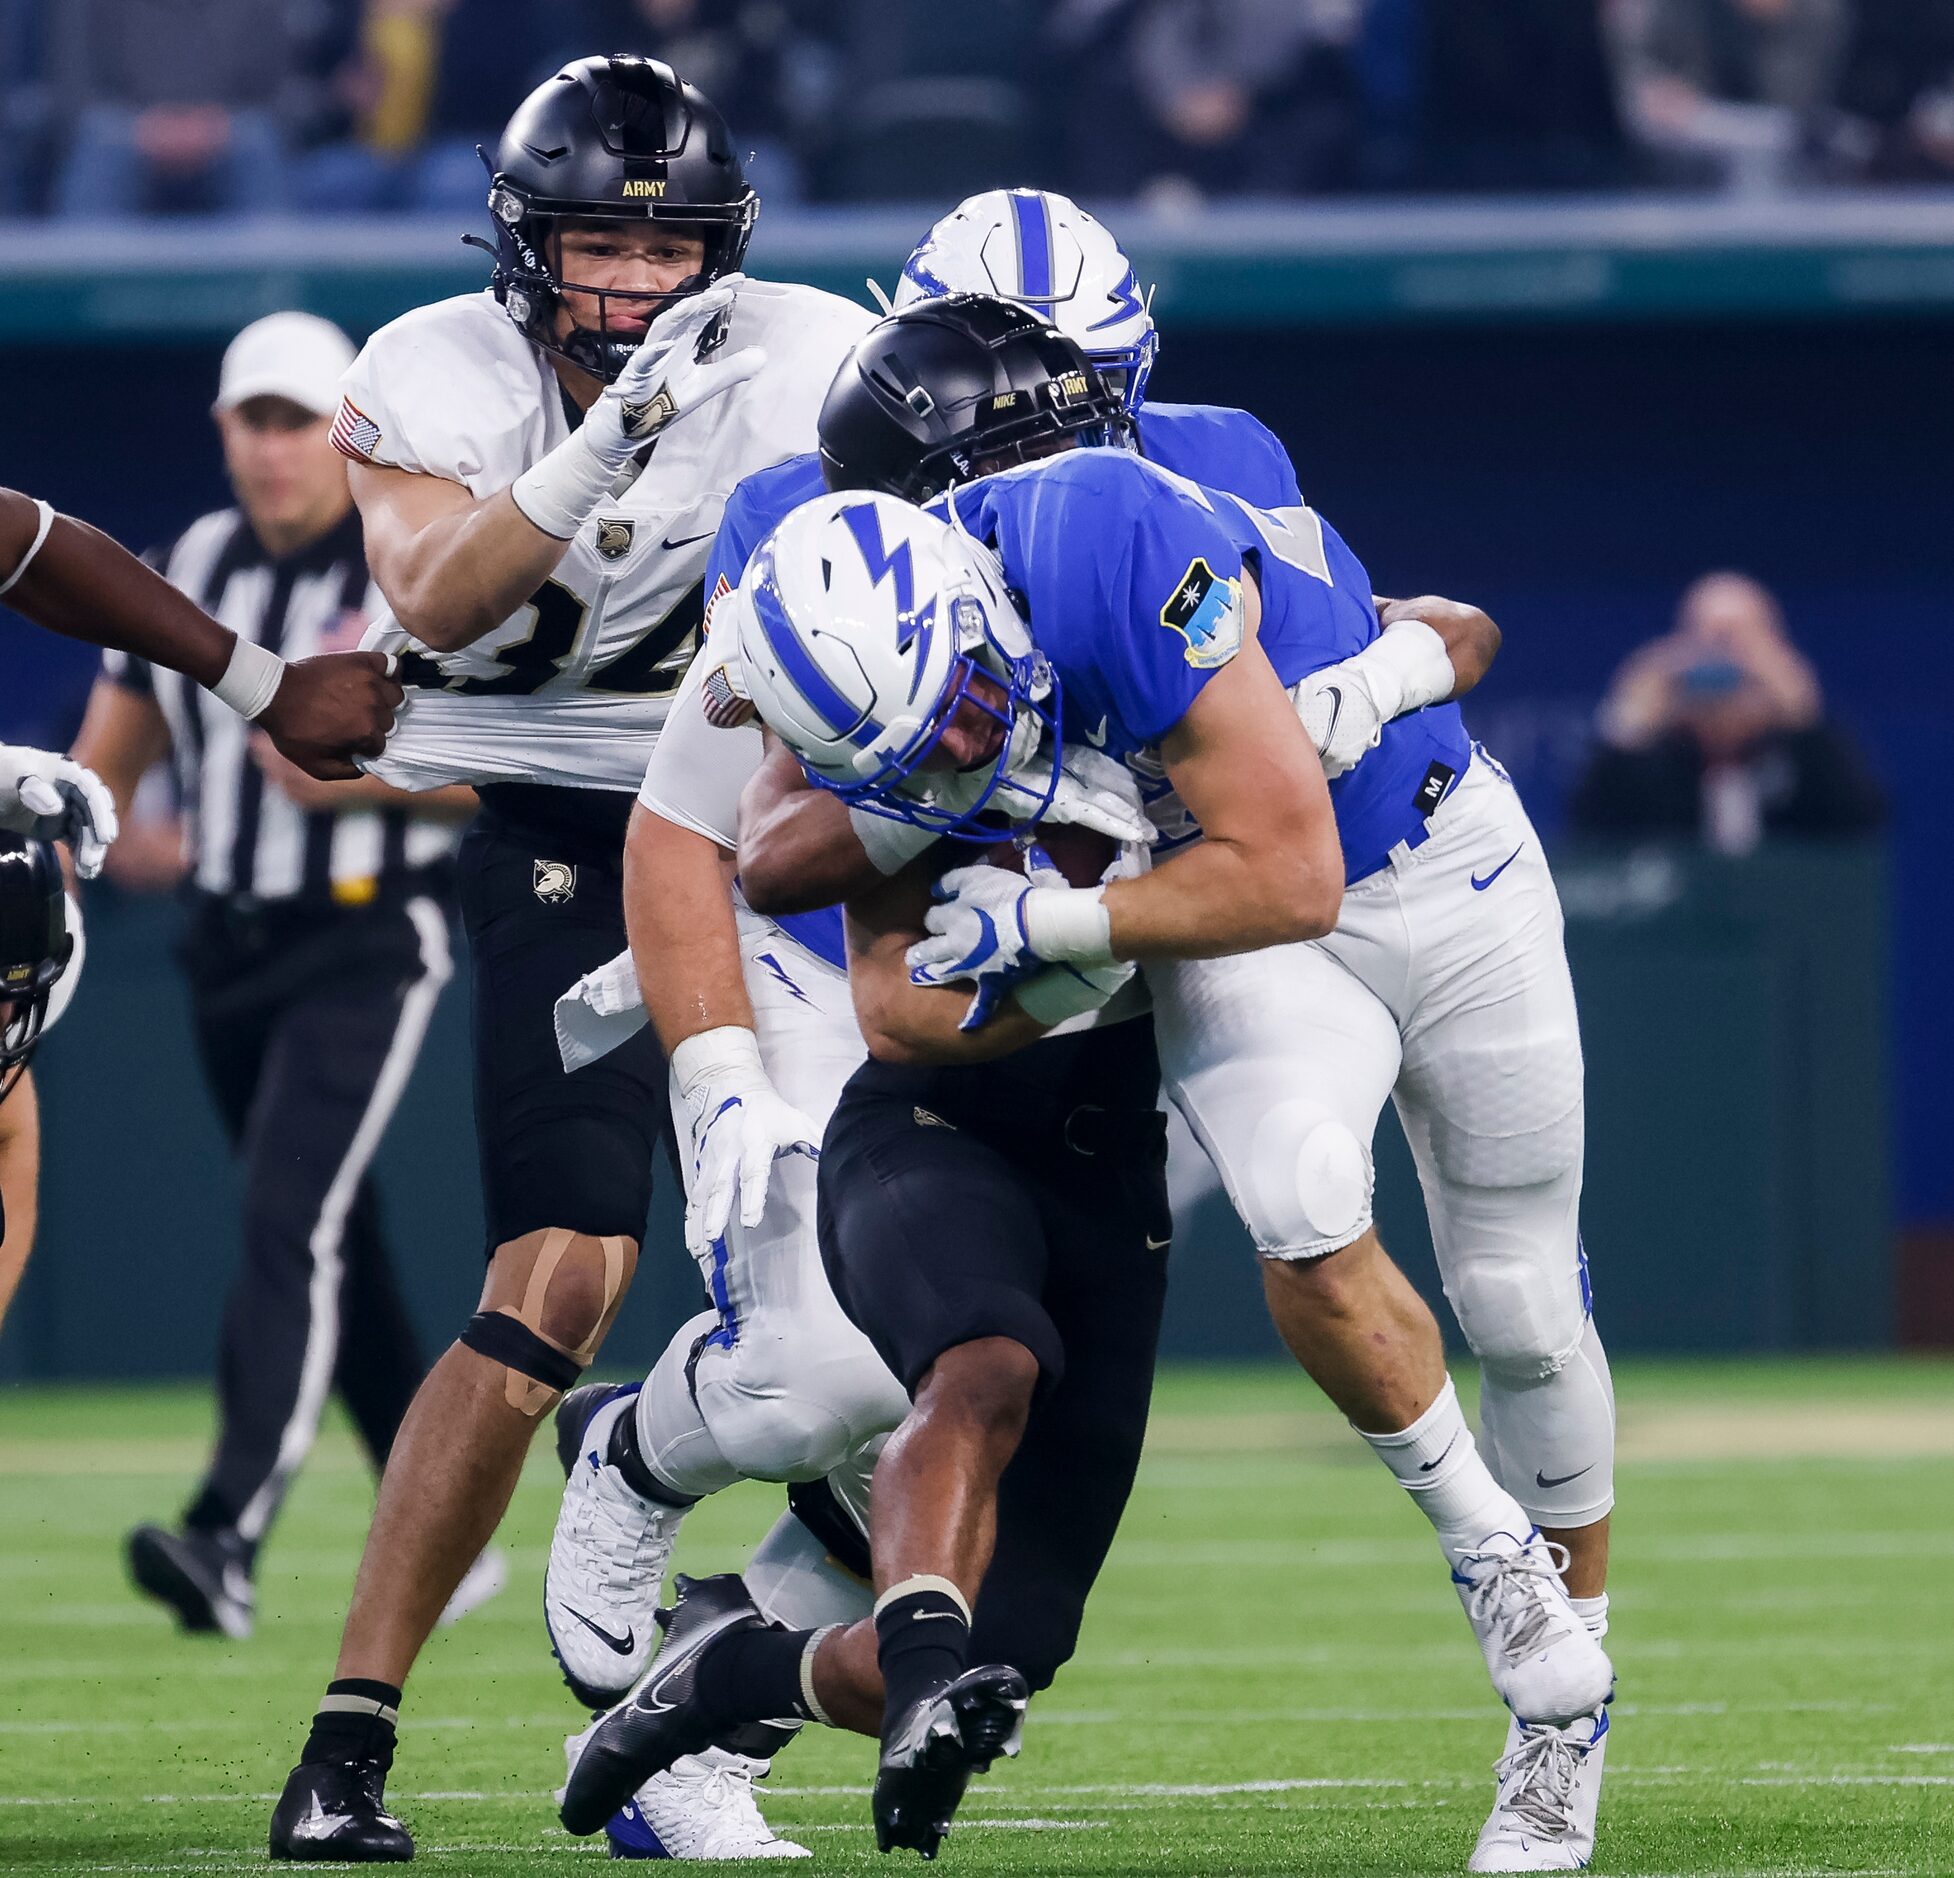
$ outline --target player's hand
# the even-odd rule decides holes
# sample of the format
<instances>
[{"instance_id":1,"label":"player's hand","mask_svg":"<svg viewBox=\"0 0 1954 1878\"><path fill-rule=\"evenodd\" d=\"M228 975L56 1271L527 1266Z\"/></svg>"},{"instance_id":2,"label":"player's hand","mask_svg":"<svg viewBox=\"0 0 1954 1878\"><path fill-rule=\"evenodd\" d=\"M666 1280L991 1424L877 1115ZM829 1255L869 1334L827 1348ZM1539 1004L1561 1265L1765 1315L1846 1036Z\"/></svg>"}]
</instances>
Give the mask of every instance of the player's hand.
<instances>
[{"instance_id":1,"label":"player's hand","mask_svg":"<svg viewBox=\"0 0 1954 1878\"><path fill-rule=\"evenodd\" d=\"M932 988L961 979L982 980L1036 968L1044 963L1031 948L1024 921L1025 903L1034 892L1068 890L1055 867L1048 874L1034 863L1031 873L1020 874L984 862L947 871L932 889L939 903L929 909L924 920L928 937L909 946L906 956L912 983ZM975 1002L962 1028L974 1028L986 1020L1001 987L992 987L980 1006ZM1057 890L1045 882L1058 881Z\"/></svg>"},{"instance_id":2,"label":"player's hand","mask_svg":"<svg viewBox=\"0 0 1954 1878\"><path fill-rule=\"evenodd\" d=\"M76 871L83 880L99 876L109 847L120 830L112 794L96 774L62 755L16 746L0 745L0 828L34 839L67 844L73 856Z\"/></svg>"},{"instance_id":3,"label":"player's hand","mask_svg":"<svg viewBox=\"0 0 1954 1878\"><path fill-rule=\"evenodd\" d=\"M1351 659L1310 674L1295 686L1292 693L1303 727L1318 751L1326 778L1334 779L1346 773L1379 742L1385 718L1374 695L1368 672Z\"/></svg>"},{"instance_id":4,"label":"player's hand","mask_svg":"<svg viewBox=\"0 0 1954 1878\"><path fill-rule=\"evenodd\" d=\"M774 1161L796 1152L818 1160L820 1130L810 1118L779 1095L764 1072L752 1031L729 1027L686 1039L673 1054L673 1066L691 1122L692 1169L684 1226L687 1249L698 1258L726 1234L737 1199L740 1223L751 1230L763 1216Z\"/></svg>"},{"instance_id":5,"label":"player's hand","mask_svg":"<svg viewBox=\"0 0 1954 1878\"><path fill-rule=\"evenodd\" d=\"M394 657L373 650L319 655L289 664L272 699L256 720L279 752L310 776L322 781L349 780L362 774L352 759L381 755L405 694L393 675Z\"/></svg>"},{"instance_id":6,"label":"player's hand","mask_svg":"<svg viewBox=\"0 0 1954 1878\"><path fill-rule=\"evenodd\" d=\"M1137 780L1124 764L1086 745L1067 744L1063 749L1058 783L1043 819L1072 824L1103 834L1119 843L1152 844L1157 832L1146 815Z\"/></svg>"},{"instance_id":7,"label":"player's hand","mask_svg":"<svg viewBox=\"0 0 1954 1878\"><path fill-rule=\"evenodd\" d=\"M707 406L755 376L767 360L763 349L750 346L728 357L719 357L715 347L700 357L701 345L710 346L715 327L732 306L742 276L728 276L701 293L692 295L654 320L627 365L587 414L583 429L590 447L599 457L620 471L677 419Z\"/></svg>"}]
</instances>

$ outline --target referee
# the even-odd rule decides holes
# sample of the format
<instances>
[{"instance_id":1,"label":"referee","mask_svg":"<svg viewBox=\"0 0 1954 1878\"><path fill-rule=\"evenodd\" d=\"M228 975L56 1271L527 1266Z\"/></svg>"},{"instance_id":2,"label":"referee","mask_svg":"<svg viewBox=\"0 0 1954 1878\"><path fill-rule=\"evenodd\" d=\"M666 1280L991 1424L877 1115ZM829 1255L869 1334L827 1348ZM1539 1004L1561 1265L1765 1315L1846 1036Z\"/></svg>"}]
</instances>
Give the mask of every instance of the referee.
<instances>
[{"instance_id":1,"label":"referee","mask_svg":"<svg viewBox=\"0 0 1954 1878\"><path fill-rule=\"evenodd\" d=\"M425 1367L394 1279L369 1169L449 976L450 858L473 792L454 788L412 797L374 781L318 782L281 757L249 723L182 676L111 650L93 692L75 754L104 778L124 809L146 770L171 753L184 811L189 918L183 950L203 1071L232 1140L245 1161L244 1256L225 1309L218 1373L220 1428L216 1451L178 1530L144 1524L127 1541L136 1584L174 1610L185 1628L245 1637L253 1627L253 1563L293 1474L310 1449L327 1393L336 1386L378 1471ZM374 603L343 464L328 437L351 344L330 322L291 311L255 321L226 350L214 412L237 505L196 520L159 561L168 579L239 636L291 660L354 643ZM488 1596L500 1563L484 1555L471 1590Z\"/></svg>"}]
</instances>

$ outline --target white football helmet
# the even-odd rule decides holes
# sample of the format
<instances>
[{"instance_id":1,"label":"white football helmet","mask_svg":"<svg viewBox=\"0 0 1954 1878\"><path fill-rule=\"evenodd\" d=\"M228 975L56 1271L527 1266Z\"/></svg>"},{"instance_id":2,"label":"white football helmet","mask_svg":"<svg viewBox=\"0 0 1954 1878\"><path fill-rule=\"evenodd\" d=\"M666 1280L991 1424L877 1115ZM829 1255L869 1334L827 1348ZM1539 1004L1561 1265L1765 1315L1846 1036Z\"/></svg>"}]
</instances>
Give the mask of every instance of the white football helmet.
<instances>
[{"instance_id":1,"label":"white football helmet","mask_svg":"<svg viewBox=\"0 0 1954 1878\"><path fill-rule=\"evenodd\" d=\"M808 501L787 517L754 554L739 588L723 602L739 646L740 688L801 761L811 780L865 809L947 833L977 833L967 826L1049 731L1057 748L1055 680L1009 596L996 558L960 528L890 494L837 491ZM953 802L937 800L926 765L947 724L966 700L1006 728L999 752L981 778L957 771ZM1051 795L1048 781L1042 802L1012 801L1013 818L1035 818ZM972 688L979 675L994 685Z\"/></svg>"},{"instance_id":2,"label":"white football helmet","mask_svg":"<svg viewBox=\"0 0 1954 1878\"><path fill-rule=\"evenodd\" d=\"M1008 189L973 195L935 225L906 261L892 303L894 311L949 293L974 292L1019 302L1042 314L1084 350L1132 411L1140 408L1158 349L1158 336L1132 265L1110 232L1066 197L1046 190Z\"/></svg>"}]
</instances>

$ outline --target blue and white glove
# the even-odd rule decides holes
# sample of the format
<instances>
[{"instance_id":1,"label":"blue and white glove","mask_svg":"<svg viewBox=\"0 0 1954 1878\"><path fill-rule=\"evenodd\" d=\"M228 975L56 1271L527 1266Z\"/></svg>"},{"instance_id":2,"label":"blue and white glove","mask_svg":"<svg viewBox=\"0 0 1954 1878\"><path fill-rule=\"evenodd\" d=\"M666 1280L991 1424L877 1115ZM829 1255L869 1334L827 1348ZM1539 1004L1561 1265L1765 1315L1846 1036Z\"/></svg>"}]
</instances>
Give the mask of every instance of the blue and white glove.
<instances>
[{"instance_id":1,"label":"blue and white glove","mask_svg":"<svg viewBox=\"0 0 1954 1878\"><path fill-rule=\"evenodd\" d=\"M691 1170L685 1219L686 1245L696 1259L726 1234L736 1196L741 1224L749 1230L760 1225L775 1160L796 1152L817 1160L821 1131L810 1118L779 1095L765 1072L753 1031L727 1025L687 1037L672 1052L671 1069L690 1121Z\"/></svg>"},{"instance_id":2,"label":"blue and white glove","mask_svg":"<svg viewBox=\"0 0 1954 1878\"><path fill-rule=\"evenodd\" d=\"M72 852L77 874L91 880L100 874L109 846L120 831L112 794L98 776L64 756L18 746L0 745L0 828L37 840L66 843Z\"/></svg>"},{"instance_id":3,"label":"blue and white glove","mask_svg":"<svg viewBox=\"0 0 1954 1878\"><path fill-rule=\"evenodd\" d=\"M946 872L934 889L939 902L925 916L929 937L912 944L906 955L913 983L934 987L963 979L977 980L980 991L960 1028L974 1029L987 1020L1003 993L1045 966L1063 964L1090 967L1112 966L1109 915L1103 903L1103 886L1072 888L1042 850L1033 847L1028 853L1028 870L1023 876L985 863Z\"/></svg>"}]
</instances>

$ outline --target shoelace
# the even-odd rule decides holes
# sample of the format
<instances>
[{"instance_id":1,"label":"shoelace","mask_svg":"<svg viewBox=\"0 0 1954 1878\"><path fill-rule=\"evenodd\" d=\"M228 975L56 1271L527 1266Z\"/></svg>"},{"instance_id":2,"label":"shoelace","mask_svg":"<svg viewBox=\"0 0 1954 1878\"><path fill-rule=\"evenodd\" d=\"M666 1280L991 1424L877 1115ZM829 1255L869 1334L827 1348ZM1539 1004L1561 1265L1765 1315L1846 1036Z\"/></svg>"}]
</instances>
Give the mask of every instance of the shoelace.
<instances>
[{"instance_id":1,"label":"shoelace","mask_svg":"<svg viewBox=\"0 0 1954 1878\"><path fill-rule=\"evenodd\" d=\"M1497 1625L1498 1638L1509 1661L1517 1661L1568 1632L1549 1590L1558 1587L1570 1557L1564 1547L1544 1541L1510 1553L1480 1552L1466 1554L1460 1563L1465 1567L1485 1566L1483 1575L1472 1576L1467 1611L1475 1624Z\"/></svg>"},{"instance_id":2,"label":"shoelace","mask_svg":"<svg viewBox=\"0 0 1954 1878\"><path fill-rule=\"evenodd\" d=\"M1586 1751L1574 1744L1561 1729L1542 1728L1525 1732L1521 1745L1495 1764L1503 1796L1498 1809L1537 1835L1548 1840L1558 1840L1574 1829L1575 1821L1571 1802L1575 1776Z\"/></svg>"},{"instance_id":3,"label":"shoelace","mask_svg":"<svg viewBox=\"0 0 1954 1878\"><path fill-rule=\"evenodd\" d=\"M587 1539L604 1562L603 1582L607 1590L628 1594L640 1587L648 1571L648 1557L664 1550L663 1513L651 1508L648 1518L642 1502L605 1472L592 1490L580 1496L573 1529L579 1539Z\"/></svg>"},{"instance_id":4,"label":"shoelace","mask_svg":"<svg viewBox=\"0 0 1954 1878\"><path fill-rule=\"evenodd\" d=\"M690 1755L674 1765L672 1773L694 1789L701 1805L716 1817L702 1823L697 1850L729 1840L737 1842L770 1841L776 1837L757 1807L753 1783L767 1771L768 1763L737 1755L711 1761Z\"/></svg>"}]
</instances>

